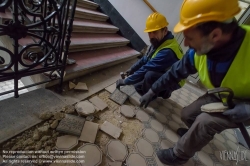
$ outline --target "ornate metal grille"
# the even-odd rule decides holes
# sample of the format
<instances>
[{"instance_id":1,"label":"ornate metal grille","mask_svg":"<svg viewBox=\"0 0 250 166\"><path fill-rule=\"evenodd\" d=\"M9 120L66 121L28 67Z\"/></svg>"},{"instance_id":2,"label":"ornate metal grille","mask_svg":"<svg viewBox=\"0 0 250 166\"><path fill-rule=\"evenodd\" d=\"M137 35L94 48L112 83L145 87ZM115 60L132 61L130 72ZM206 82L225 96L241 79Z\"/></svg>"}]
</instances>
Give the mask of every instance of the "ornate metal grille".
<instances>
[{"instance_id":1,"label":"ornate metal grille","mask_svg":"<svg viewBox=\"0 0 250 166\"><path fill-rule=\"evenodd\" d=\"M1 12L12 17L5 20L0 26L0 40L5 38L12 41L12 45L6 47L0 46L0 62L5 63L5 65L0 65L0 81L14 80L14 89L0 94L1 95L13 92L15 97L18 97L18 90L45 83L56 79L60 79L59 90L62 90L62 85L67 58L75 11L77 0L0 0L0 12ZM24 77L42 73L47 76L47 80L29 85L21 88L18 87L18 80ZM1 53L6 55L1 57Z\"/></svg>"}]
</instances>

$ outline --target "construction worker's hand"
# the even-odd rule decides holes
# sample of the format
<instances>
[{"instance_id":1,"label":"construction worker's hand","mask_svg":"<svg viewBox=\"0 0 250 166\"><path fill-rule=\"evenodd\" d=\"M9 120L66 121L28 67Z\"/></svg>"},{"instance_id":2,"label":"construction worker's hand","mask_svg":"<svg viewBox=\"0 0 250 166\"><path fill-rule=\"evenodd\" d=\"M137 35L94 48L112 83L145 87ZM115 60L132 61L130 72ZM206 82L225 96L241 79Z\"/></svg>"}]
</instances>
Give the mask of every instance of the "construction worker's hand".
<instances>
[{"instance_id":1,"label":"construction worker's hand","mask_svg":"<svg viewBox=\"0 0 250 166\"><path fill-rule=\"evenodd\" d=\"M132 75L134 72L130 69L125 72L127 76Z\"/></svg>"},{"instance_id":2,"label":"construction worker's hand","mask_svg":"<svg viewBox=\"0 0 250 166\"><path fill-rule=\"evenodd\" d=\"M127 84L124 83L124 79L118 79L116 82L116 88L120 90L120 86L123 86Z\"/></svg>"},{"instance_id":3,"label":"construction worker's hand","mask_svg":"<svg viewBox=\"0 0 250 166\"><path fill-rule=\"evenodd\" d=\"M239 122L243 122L250 119L250 105L248 104L239 104L237 105L232 109L227 110L222 114L228 116L230 120L231 119L234 122L238 123Z\"/></svg>"},{"instance_id":4,"label":"construction worker's hand","mask_svg":"<svg viewBox=\"0 0 250 166\"><path fill-rule=\"evenodd\" d=\"M154 96L155 96L155 93L150 89L147 93L142 96L139 101L140 101L140 107L143 107L144 105L144 108L147 108L148 104L152 101Z\"/></svg>"}]
</instances>

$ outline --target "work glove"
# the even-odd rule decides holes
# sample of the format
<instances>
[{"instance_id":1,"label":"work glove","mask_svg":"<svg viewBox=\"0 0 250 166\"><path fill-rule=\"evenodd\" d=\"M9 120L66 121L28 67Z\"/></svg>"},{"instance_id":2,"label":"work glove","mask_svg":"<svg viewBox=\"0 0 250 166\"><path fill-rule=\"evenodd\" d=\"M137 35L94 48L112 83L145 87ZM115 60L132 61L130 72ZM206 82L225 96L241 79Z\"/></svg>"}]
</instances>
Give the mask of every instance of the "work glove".
<instances>
[{"instance_id":1,"label":"work glove","mask_svg":"<svg viewBox=\"0 0 250 166\"><path fill-rule=\"evenodd\" d=\"M225 110L227 111L223 112L223 115L225 115L234 122L238 123L239 122L243 122L249 119L250 119L250 105L248 104L242 104L244 103L236 105L233 109Z\"/></svg>"},{"instance_id":2,"label":"work glove","mask_svg":"<svg viewBox=\"0 0 250 166\"><path fill-rule=\"evenodd\" d=\"M148 104L152 101L154 96L155 96L155 94L150 88L149 91L141 97L139 101L140 101L140 107L143 107L144 105L144 108L147 108Z\"/></svg>"},{"instance_id":3,"label":"work glove","mask_svg":"<svg viewBox=\"0 0 250 166\"><path fill-rule=\"evenodd\" d=\"M134 72L130 69L125 72L127 76L129 76L133 74Z\"/></svg>"},{"instance_id":4,"label":"work glove","mask_svg":"<svg viewBox=\"0 0 250 166\"><path fill-rule=\"evenodd\" d=\"M126 85L124 81L124 79L118 79L116 82L116 88L120 90L120 86L122 86Z\"/></svg>"}]
</instances>

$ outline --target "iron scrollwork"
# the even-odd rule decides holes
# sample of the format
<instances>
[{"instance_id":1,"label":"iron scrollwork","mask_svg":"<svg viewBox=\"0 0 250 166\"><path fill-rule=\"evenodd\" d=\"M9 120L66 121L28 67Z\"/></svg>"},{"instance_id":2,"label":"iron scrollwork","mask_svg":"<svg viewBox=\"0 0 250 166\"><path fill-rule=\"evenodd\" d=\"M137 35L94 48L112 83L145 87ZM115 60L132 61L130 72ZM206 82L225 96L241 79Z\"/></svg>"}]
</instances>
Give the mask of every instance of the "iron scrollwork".
<instances>
[{"instance_id":1,"label":"iron scrollwork","mask_svg":"<svg viewBox=\"0 0 250 166\"><path fill-rule=\"evenodd\" d=\"M4 18L7 20L2 24L0 24L0 40L4 36L13 42L11 46L0 46L0 50L5 56L0 58L4 65L0 65L0 81L4 81L14 79L14 90L9 92L14 92L15 97L18 97L18 80L23 77L43 73L50 73L48 74L49 81L56 79L60 79L59 87L62 89L62 83L65 71L67 57L72 29L76 5L77 0L4 0L0 1L0 12L4 12L12 16L12 18ZM55 74L56 71L59 74ZM40 84L37 83L33 85Z\"/></svg>"}]
</instances>

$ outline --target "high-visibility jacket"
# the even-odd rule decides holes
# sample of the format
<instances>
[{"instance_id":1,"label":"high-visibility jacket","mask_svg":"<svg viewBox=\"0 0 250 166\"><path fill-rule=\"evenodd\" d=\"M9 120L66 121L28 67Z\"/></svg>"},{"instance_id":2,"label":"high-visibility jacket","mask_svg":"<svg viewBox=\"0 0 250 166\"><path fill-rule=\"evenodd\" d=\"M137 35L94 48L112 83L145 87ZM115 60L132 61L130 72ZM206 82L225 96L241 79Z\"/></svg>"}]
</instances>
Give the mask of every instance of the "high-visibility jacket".
<instances>
[{"instance_id":1,"label":"high-visibility jacket","mask_svg":"<svg viewBox=\"0 0 250 166\"><path fill-rule=\"evenodd\" d=\"M238 51L237 55L235 57L222 82L220 87L226 87L232 89L236 98L243 99L250 99L250 46L250 26L242 26L242 28L246 30L246 34L241 46ZM210 89L214 88L214 87L211 82L208 71L207 60L207 56L199 56L195 54L194 61L195 59L195 67L198 71L201 83L207 88Z\"/></svg>"}]
</instances>

